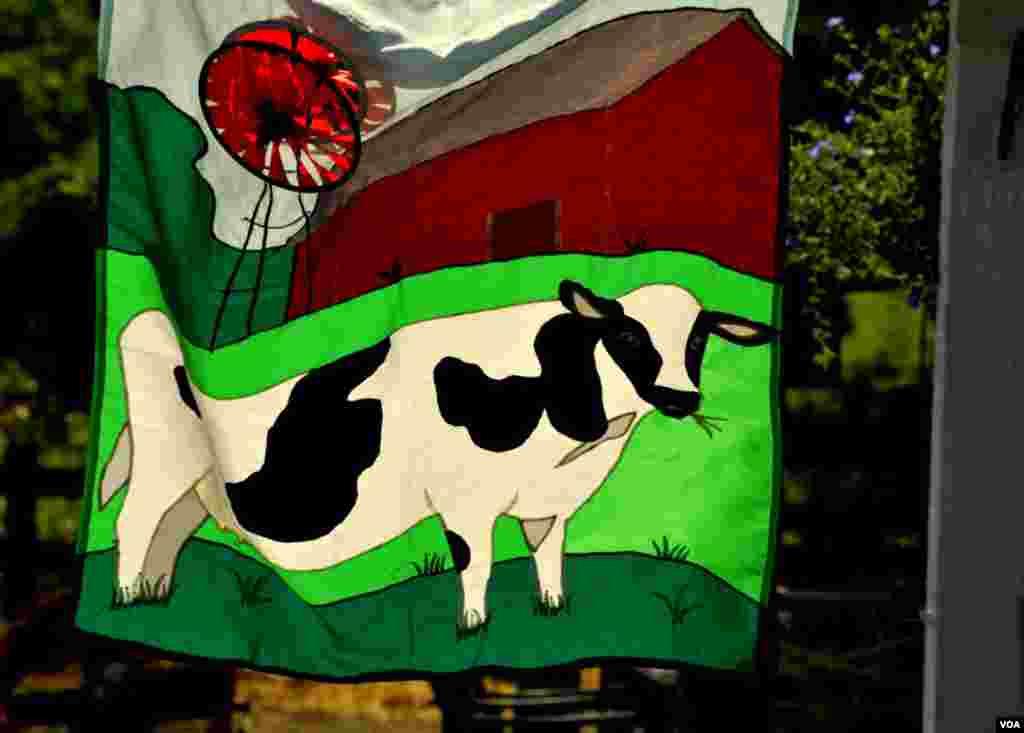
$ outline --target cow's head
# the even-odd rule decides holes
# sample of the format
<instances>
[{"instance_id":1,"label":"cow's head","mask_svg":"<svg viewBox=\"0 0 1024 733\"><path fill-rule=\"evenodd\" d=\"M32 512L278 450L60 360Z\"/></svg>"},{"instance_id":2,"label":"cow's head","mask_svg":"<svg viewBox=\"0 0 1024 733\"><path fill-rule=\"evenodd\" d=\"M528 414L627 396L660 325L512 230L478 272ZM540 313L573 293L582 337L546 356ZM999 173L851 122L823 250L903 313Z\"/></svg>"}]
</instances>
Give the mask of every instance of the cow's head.
<instances>
[{"instance_id":1,"label":"cow's head","mask_svg":"<svg viewBox=\"0 0 1024 733\"><path fill-rule=\"evenodd\" d=\"M696 298L688 291L678 286L660 284L645 286L624 296L618 301L600 297L578 283L566 280L561 283L559 294L561 302L571 312L587 320L589 328L598 329L601 344L631 383L638 396L667 416L680 419L695 413L700 403L700 371L708 337L713 334L739 346L754 346L769 343L778 335L772 327L729 314L703 310Z\"/></svg>"}]
</instances>

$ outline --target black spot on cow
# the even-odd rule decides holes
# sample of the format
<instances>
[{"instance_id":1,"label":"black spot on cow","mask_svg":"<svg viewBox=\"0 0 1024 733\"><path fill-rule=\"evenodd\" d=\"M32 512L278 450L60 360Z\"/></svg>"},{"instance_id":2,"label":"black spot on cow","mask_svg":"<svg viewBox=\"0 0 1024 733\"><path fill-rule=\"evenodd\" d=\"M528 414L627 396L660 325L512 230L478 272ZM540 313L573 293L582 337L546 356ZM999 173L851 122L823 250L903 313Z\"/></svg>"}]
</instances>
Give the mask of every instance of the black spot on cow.
<instances>
[{"instance_id":1,"label":"black spot on cow","mask_svg":"<svg viewBox=\"0 0 1024 733\"><path fill-rule=\"evenodd\" d=\"M440 415L449 425L466 428L474 444L483 449L495 452L509 451L523 445L536 428L545 410L554 429L578 441L596 440L606 431L608 422L601 399L601 385L597 374L594 351L602 330L572 314L561 314L546 322L538 332L533 346L543 369L539 377L510 376L499 380L487 376L480 367L450 356L442 359L434 368L434 379Z\"/></svg>"},{"instance_id":2,"label":"black spot on cow","mask_svg":"<svg viewBox=\"0 0 1024 733\"><path fill-rule=\"evenodd\" d=\"M583 442L599 439L606 431L608 423L603 404L602 391L595 360L595 348L608 325L603 321L584 318L567 312L553 318L541 326L534 342L534 348L541 365L540 388L545 397L549 421L557 431L575 440Z\"/></svg>"},{"instance_id":3,"label":"black spot on cow","mask_svg":"<svg viewBox=\"0 0 1024 733\"><path fill-rule=\"evenodd\" d=\"M514 376L499 380L488 377L478 365L467 363L453 357L445 357L434 368L434 377L440 414L451 425L467 427L475 444L483 449L495 452L509 451L523 444L539 423L545 404L535 379Z\"/></svg>"},{"instance_id":4,"label":"black spot on cow","mask_svg":"<svg viewBox=\"0 0 1024 733\"><path fill-rule=\"evenodd\" d=\"M445 533L455 568L458 572L462 572L468 567L471 556L470 548L462 536L455 532L447 529Z\"/></svg>"},{"instance_id":5,"label":"black spot on cow","mask_svg":"<svg viewBox=\"0 0 1024 733\"><path fill-rule=\"evenodd\" d=\"M182 401L197 417L201 417L198 405L186 374L185 368L180 365L173 368L173 374L178 388L179 396Z\"/></svg>"},{"instance_id":6,"label":"black spot on cow","mask_svg":"<svg viewBox=\"0 0 1024 733\"><path fill-rule=\"evenodd\" d=\"M561 300L570 311L553 317L541 326L534 341L534 350L541 367L540 377L511 376L500 380L489 378L479 366L450 356L442 359L434 369L434 378L440 414L449 425L467 428L473 443L483 449L497 452L511 450L523 445L536 428L545 409L552 425L559 433L584 443L603 436L608 426L595 359L596 344L602 340L612 357L638 388L652 386L663 363L642 323L625 315L619 302L598 297L582 286L565 281L560 289ZM585 298L588 316L582 314L574 293Z\"/></svg>"},{"instance_id":7,"label":"black spot on cow","mask_svg":"<svg viewBox=\"0 0 1024 733\"><path fill-rule=\"evenodd\" d=\"M359 475L377 460L380 451L383 413L380 401L373 398L349 402L348 395L383 364L391 346L387 339L372 347L346 356L309 372L296 383L284 408L268 432L264 465L240 483L226 483L227 496L240 523L247 531L281 542L310 541L328 534L349 515L357 499L357 483Z\"/></svg>"}]
</instances>

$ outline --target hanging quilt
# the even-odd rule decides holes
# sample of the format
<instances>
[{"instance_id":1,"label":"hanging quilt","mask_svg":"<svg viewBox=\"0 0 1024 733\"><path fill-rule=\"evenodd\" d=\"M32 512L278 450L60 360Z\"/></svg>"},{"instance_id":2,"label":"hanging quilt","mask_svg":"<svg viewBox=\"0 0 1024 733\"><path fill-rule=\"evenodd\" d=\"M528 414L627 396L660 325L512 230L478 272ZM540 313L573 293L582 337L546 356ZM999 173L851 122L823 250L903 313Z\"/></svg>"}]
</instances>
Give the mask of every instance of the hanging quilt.
<instances>
[{"instance_id":1,"label":"hanging quilt","mask_svg":"<svg viewBox=\"0 0 1024 733\"><path fill-rule=\"evenodd\" d=\"M688 663L731 669L750 665L771 580L779 483L778 360L781 219L785 203L781 84L796 13L796 0L757 0L721 11L716 2L541 0L526 1L238 0L127 3L107 0L101 9L100 72L106 92L102 145L106 246L98 253L96 373L91 450L78 552L86 557L76 625L107 637L283 673L341 680L414 677L485 667L527 668L618 659L656 667Z\"/></svg>"}]
</instances>

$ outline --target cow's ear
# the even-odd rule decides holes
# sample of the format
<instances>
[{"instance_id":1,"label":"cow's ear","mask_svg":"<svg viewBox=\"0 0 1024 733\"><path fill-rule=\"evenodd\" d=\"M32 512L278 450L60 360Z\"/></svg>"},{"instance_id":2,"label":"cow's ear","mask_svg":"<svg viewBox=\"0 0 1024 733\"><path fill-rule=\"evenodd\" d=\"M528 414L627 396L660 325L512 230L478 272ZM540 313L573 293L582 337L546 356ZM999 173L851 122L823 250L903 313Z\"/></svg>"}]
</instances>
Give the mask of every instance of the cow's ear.
<instances>
[{"instance_id":1,"label":"cow's ear","mask_svg":"<svg viewBox=\"0 0 1024 733\"><path fill-rule=\"evenodd\" d=\"M562 304L571 312L587 318L600 319L611 317L619 317L623 315L623 309L616 301L602 298L578 283L569 280L565 280L560 284L559 295Z\"/></svg>"},{"instance_id":2,"label":"cow's ear","mask_svg":"<svg viewBox=\"0 0 1024 733\"><path fill-rule=\"evenodd\" d=\"M707 312L706 317L710 324L710 331L732 343L744 346L753 346L766 344L778 338L778 331L770 326L729 314L714 312Z\"/></svg>"}]
</instances>

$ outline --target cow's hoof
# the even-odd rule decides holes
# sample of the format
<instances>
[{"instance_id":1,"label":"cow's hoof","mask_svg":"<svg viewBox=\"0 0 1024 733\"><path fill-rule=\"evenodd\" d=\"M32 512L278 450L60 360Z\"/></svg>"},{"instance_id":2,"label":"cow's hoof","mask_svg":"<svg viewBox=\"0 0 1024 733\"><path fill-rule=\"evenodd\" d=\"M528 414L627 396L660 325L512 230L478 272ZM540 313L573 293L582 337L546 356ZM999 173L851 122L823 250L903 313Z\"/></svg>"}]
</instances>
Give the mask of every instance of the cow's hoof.
<instances>
[{"instance_id":1,"label":"cow's hoof","mask_svg":"<svg viewBox=\"0 0 1024 733\"><path fill-rule=\"evenodd\" d=\"M127 585L121 585L115 588L112 608L123 608L141 605L167 605L173 592L176 587L169 576L162 575L154 579L141 577L135 583Z\"/></svg>"},{"instance_id":2,"label":"cow's hoof","mask_svg":"<svg viewBox=\"0 0 1024 733\"><path fill-rule=\"evenodd\" d=\"M569 595L555 594L549 591L545 591L542 596L539 594L534 597L534 616L541 616L552 617L564 614L568 615L570 611Z\"/></svg>"},{"instance_id":3,"label":"cow's hoof","mask_svg":"<svg viewBox=\"0 0 1024 733\"><path fill-rule=\"evenodd\" d=\"M475 636L485 631L490 622L491 617L476 610L471 610L464 613L461 618L456 621L456 639L461 640Z\"/></svg>"}]
</instances>

